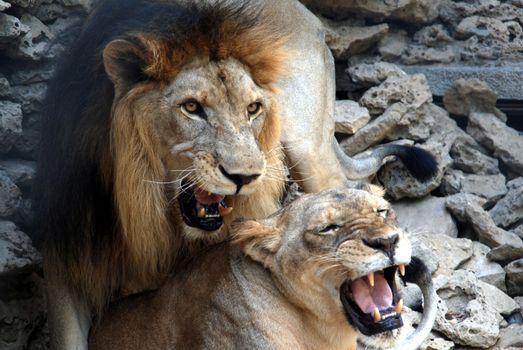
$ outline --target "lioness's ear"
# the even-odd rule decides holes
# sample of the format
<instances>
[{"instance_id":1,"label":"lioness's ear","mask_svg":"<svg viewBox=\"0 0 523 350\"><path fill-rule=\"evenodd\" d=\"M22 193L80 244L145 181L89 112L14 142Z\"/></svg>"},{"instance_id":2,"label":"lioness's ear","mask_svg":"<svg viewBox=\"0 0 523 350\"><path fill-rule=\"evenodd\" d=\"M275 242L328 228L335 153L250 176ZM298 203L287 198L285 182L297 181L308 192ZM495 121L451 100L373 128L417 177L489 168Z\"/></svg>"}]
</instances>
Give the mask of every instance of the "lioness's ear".
<instances>
[{"instance_id":1,"label":"lioness's ear","mask_svg":"<svg viewBox=\"0 0 523 350\"><path fill-rule=\"evenodd\" d=\"M238 244L243 252L254 260L260 262L266 266L269 264L269 260L277 251L281 244L281 238L280 231L273 225L271 220L262 220L258 221L248 220L233 223L231 230L233 235L234 242Z\"/></svg>"},{"instance_id":2,"label":"lioness's ear","mask_svg":"<svg viewBox=\"0 0 523 350\"><path fill-rule=\"evenodd\" d=\"M384 196L386 192L384 188L380 186L361 182L362 183L358 183L355 187L355 189L363 190L377 196L382 197Z\"/></svg>"},{"instance_id":3,"label":"lioness's ear","mask_svg":"<svg viewBox=\"0 0 523 350\"><path fill-rule=\"evenodd\" d=\"M144 74L145 64L145 53L138 43L125 39L115 39L107 44L103 51L103 60L106 73L116 86L120 87L130 85L146 79L146 75Z\"/></svg>"}]
</instances>

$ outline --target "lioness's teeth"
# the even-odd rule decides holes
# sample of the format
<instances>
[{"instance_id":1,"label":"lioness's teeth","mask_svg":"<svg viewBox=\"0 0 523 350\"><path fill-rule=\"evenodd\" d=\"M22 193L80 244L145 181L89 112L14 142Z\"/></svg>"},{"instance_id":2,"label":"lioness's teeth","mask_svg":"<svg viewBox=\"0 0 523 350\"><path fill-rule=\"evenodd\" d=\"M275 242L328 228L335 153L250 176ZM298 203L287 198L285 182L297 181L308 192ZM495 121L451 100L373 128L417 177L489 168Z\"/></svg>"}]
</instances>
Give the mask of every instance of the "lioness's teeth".
<instances>
[{"instance_id":1,"label":"lioness's teeth","mask_svg":"<svg viewBox=\"0 0 523 350\"><path fill-rule=\"evenodd\" d=\"M374 272L370 272L367 276L369 284L372 287L374 287L375 283L374 276Z\"/></svg>"},{"instance_id":2,"label":"lioness's teeth","mask_svg":"<svg viewBox=\"0 0 523 350\"><path fill-rule=\"evenodd\" d=\"M208 191L207 194L209 197L212 196L212 192Z\"/></svg>"},{"instance_id":3,"label":"lioness's teeth","mask_svg":"<svg viewBox=\"0 0 523 350\"><path fill-rule=\"evenodd\" d=\"M399 271L401 275L401 276L405 276L405 266L404 264L400 264L398 267Z\"/></svg>"},{"instance_id":4,"label":"lioness's teeth","mask_svg":"<svg viewBox=\"0 0 523 350\"><path fill-rule=\"evenodd\" d=\"M373 318L374 316L374 321L377 322L381 320L381 315L379 310L378 307L375 307L374 313Z\"/></svg>"},{"instance_id":5,"label":"lioness's teeth","mask_svg":"<svg viewBox=\"0 0 523 350\"><path fill-rule=\"evenodd\" d=\"M205 207L204 209L203 207L199 209L197 215L200 218L204 218L206 216L206 212Z\"/></svg>"},{"instance_id":6,"label":"lioness's teeth","mask_svg":"<svg viewBox=\"0 0 523 350\"><path fill-rule=\"evenodd\" d=\"M403 307L403 299L400 299L398 303L396 304L395 309L396 314L401 314Z\"/></svg>"},{"instance_id":7,"label":"lioness's teeth","mask_svg":"<svg viewBox=\"0 0 523 350\"><path fill-rule=\"evenodd\" d=\"M222 216L223 217L229 215L233 211L233 207L224 207L221 203L218 205L218 209L221 217Z\"/></svg>"}]
</instances>

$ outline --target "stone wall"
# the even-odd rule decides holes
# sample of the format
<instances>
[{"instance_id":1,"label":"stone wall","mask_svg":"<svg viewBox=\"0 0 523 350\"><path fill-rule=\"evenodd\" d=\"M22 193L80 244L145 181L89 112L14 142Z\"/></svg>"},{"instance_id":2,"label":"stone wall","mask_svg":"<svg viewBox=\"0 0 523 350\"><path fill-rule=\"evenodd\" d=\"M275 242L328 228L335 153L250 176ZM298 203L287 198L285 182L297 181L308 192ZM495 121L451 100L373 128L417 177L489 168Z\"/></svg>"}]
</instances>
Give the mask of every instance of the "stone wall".
<instances>
[{"instance_id":1,"label":"stone wall","mask_svg":"<svg viewBox=\"0 0 523 350\"><path fill-rule=\"evenodd\" d=\"M337 100L337 135L348 154L355 154L385 142L415 143L433 152L441 163L438 176L427 184L414 181L397 161L389 162L373 180L384 186L398 213L400 224L409 231L415 244L415 254L424 257L433 273L442 300L433 338L424 345L424 349L515 349L523 343L523 316L520 309L523 302L523 138L519 132L506 125L506 116L496 106L497 98L523 99L519 83L521 79L523 2L516 0L502 2L495 0L439 1L417 0L378 1L342 0L302 0L322 17L327 29L327 41L337 61L340 95L354 100ZM31 183L36 168L35 155L38 151L39 116L46 90L46 82L52 74L54 60L75 37L81 22L92 6L90 0L0 0L0 349L46 349L47 339L40 254L31 246ZM416 286L408 286L403 295L415 321L422 305ZM444 108L433 103L433 95L443 96ZM466 122L459 125L451 116L460 116Z\"/></svg>"},{"instance_id":2,"label":"stone wall","mask_svg":"<svg viewBox=\"0 0 523 350\"><path fill-rule=\"evenodd\" d=\"M45 303L41 270L41 257L33 247L27 233L31 233L31 185L36 166L35 160L38 149L40 111L47 87L46 83L52 75L54 60L74 38L79 26L90 7L90 2L83 0L0 0L0 349L47 349L45 318Z\"/></svg>"}]
</instances>

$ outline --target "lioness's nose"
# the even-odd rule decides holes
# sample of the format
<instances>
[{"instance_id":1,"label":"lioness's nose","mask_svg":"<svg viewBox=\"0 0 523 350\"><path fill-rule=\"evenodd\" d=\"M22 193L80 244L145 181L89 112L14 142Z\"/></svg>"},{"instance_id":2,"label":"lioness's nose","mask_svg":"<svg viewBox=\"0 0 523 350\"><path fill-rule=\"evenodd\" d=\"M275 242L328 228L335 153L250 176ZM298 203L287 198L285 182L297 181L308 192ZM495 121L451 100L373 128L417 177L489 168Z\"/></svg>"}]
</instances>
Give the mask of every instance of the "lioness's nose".
<instances>
[{"instance_id":1,"label":"lioness's nose","mask_svg":"<svg viewBox=\"0 0 523 350\"><path fill-rule=\"evenodd\" d=\"M370 247L376 249L381 250L386 253L393 262L394 252L395 248L399 238L398 233L388 237L365 240L364 238L363 242Z\"/></svg>"},{"instance_id":2,"label":"lioness's nose","mask_svg":"<svg viewBox=\"0 0 523 350\"><path fill-rule=\"evenodd\" d=\"M230 180L240 188L244 185L246 185L252 182L258 178L261 174L232 174L226 171L223 166L220 165L219 167L222 173Z\"/></svg>"}]
</instances>

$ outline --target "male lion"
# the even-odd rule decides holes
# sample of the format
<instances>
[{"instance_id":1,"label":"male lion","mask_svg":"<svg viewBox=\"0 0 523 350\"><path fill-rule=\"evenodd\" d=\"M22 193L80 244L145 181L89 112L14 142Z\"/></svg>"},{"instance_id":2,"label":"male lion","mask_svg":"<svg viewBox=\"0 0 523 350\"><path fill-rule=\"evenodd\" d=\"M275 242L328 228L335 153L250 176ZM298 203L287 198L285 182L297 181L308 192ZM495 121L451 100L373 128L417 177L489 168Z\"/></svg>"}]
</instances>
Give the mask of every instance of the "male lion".
<instances>
[{"instance_id":1,"label":"male lion","mask_svg":"<svg viewBox=\"0 0 523 350\"><path fill-rule=\"evenodd\" d=\"M49 322L53 348L84 349L92 317L100 313L109 301L131 293L156 288L167 275L204 245L220 241L227 236L229 222L236 218L261 218L277 210L284 184L283 155L287 158L295 178L309 192L342 185L350 178L366 176L377 170L385 156L397 153L420 178L434 172L433 158L418 149L398 146L378 149L368 158L353 160L342 153L333 136L334 75L332 58L324 42L321 23L295 0L206 1L158 0L107 0L90 16L75 45L65 56L49 89L43 125L40 162L34 191L34 205L39 238L42 242L48 296Z\"/></svg>"},{"instance_id":2,"label":"male lion","mask_svg":"<svg viewBox=\"0 0 523 350\"><path fill-rule=\"evenodd\" d=\"M362 190L340 189L305 195L267 219L242 222L234 226L233 231L241 249L226 243L217 245L197 256L197 260L181 273L173 277L157 291L122 301L109 310L94 329L90 339L90 349L136 350L155 349L355 349L358 331L364 334L380 334L370 345L378 349L395 347L405 336L402 326L402 303L396 285L396 271L404 272L403 267L411 261L410 241L398 226L389 204L379 196ZM407 268L405 276L420 283L425 295L425 322L418 331L422 336L413 335L397 348L403 350L416 349L430 330L435 315L436 301L429 274L422 264L417 270Z\"/></svg>"}]
</instances>

